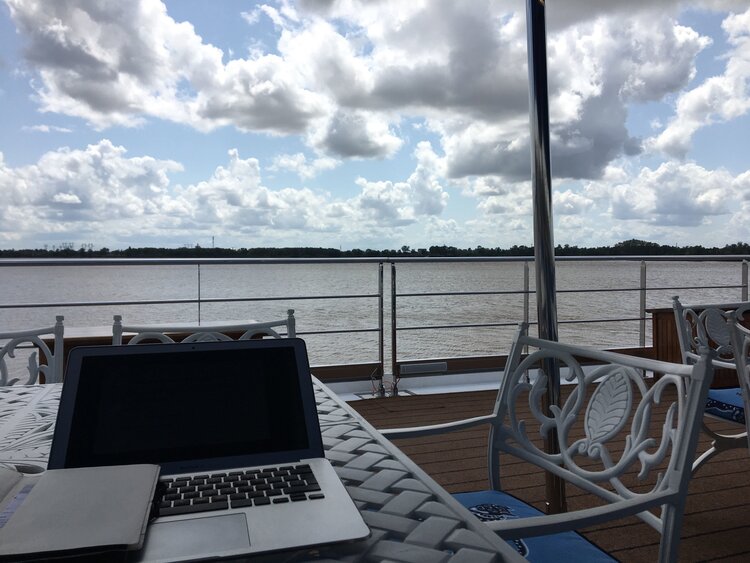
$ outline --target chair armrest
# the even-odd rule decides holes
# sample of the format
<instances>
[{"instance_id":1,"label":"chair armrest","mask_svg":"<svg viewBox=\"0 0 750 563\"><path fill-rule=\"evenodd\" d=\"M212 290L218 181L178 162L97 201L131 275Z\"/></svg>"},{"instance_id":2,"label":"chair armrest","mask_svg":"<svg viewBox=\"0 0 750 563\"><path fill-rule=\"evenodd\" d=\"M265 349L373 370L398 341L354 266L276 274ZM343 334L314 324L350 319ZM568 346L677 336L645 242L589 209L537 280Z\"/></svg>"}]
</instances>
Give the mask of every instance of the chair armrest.
<instances>
[{"instance_id":1,"label":"chair armrest","mask_svg":"<svg viewBox=\"0 0 750 563\"><path fill-rule=\"evenodd\" d=\"M622 501L615 505L605 505L562 513L503 520L485 522L485 525L505 539L524 538L579 529L611 520L639 514L649 523L657 529L661 527L659 522L655 515L646 511L667 502L673 502L678 494L668 491L663 491L645 498L635 498Z\"/></svg>"},{"instance_id":2,"label":"chair armrest","mask_svg":"<svg viewBox=\"0 0 750 563\"><path fill-rule=\"evenodd\" d=\"M721 368L725 369L736 370L736 364L734 361L717 359L712 359L712 363L715 368ZM689 364L694 364L700 359L700 355L692 352L686 352L685 355L687 359Z\"/></svg>"},{"instance_id":3,"label":"chair armrest","mask_svg":"<svg viewBox=\"0 0 750 563\"><path fill-rule=\"evenodd\" d=\"M715 368L721 368L725 369L736 370L736 363L734 362L725 361L721 360L713 360L712 362Z\"/></svg>"},{"instance_id":4,"label":"chair armrest","mask_svg":"<svg viewBox=\"0 0 750 563\"><path fill-rule=\"evenodd\" d=\"M470 428L491 422L496 419L496 415L492 414L483 416L440 424L417 427L389 429L378 429L381 433L390 439L406 438L432 435L460 430Z\"/></svg>"}]
</instances>

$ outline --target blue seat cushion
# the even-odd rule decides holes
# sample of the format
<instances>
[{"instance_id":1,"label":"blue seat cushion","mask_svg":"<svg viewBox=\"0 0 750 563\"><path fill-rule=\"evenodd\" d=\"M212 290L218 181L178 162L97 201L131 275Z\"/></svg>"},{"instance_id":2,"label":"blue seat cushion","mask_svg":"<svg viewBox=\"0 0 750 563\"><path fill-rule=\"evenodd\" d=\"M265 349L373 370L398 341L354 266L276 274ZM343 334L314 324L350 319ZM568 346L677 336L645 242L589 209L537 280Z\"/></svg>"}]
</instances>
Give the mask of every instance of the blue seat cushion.
<instances>
[{"instance_id":1,"label":"blue seat cushion","mask_svg":"<svg viewBox=\"0 0 750 563\"><path fill-rule=\"evenodd\" d=\"M616 560L575 531L570 531L547 535L506 541L524 557L531 562L581 563L586 562L612 562ZM452 496L482 521L504 520L544 515L542 512L510 494L498 491L482 491L478 492L459 493Z\"/></svg>"},{"instance_id":2,"label":"blue seat cushion","mask_svg":"<svg viewBox=\"0 0 750 563\"><path fill-rule=\"evenodd\" d=\"M741 424L745 424L745 414L741 391L739 387L734 388L714 389L710 389L706 403L705 412L718 417Z\"/></svg>"}]
</instances>

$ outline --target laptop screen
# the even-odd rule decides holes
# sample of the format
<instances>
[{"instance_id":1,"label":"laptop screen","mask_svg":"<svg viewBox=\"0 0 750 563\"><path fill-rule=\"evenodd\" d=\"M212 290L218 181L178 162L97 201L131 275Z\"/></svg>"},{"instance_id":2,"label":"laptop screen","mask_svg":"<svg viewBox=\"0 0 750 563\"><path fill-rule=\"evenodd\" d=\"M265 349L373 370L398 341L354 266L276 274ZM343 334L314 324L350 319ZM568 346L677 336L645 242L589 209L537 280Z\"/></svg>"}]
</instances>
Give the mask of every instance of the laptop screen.
<instances>
[{"instance_id":1,"label":"laptop screen","mask_svg":"<svg viewBox=\"0 0 750 563\"><path fill-rule=\"evenodd\" d=\"M298 349L302 341L286 339L236 342L98 347L79 351L77 376L68 372L49 466L71 467L139 463L161 464L163 474L291 461L305 455L319 436L309 375L300 377ZM310 404L305 408L305 402L312 403L314 433L309 427ZM308 370L305 353L303 370ZM66 397L74 391L75 398Z\"/></svg>"}]
</instances>

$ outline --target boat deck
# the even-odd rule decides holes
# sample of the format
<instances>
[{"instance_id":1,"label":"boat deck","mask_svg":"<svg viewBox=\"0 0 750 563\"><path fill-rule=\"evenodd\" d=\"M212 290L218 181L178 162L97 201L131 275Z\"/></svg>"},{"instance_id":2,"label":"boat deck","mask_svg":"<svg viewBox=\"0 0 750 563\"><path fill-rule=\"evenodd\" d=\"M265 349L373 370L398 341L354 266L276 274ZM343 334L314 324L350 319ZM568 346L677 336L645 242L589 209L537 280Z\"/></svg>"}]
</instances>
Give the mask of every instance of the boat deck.
<instances>
[{"instance_id":1,"label":"boat deck","mask_svg":"<svg viewBox=\"0 0 750 563\"><path fill-rule=\"evenodd\" d=\"M719 455L707 463L691 480L680 546L680 561L750 561L750 458L746 450L736 449ZM450 492L487 489L486 451L487 431L481 428L426 438L398 440L396 444L433 478ZM470 392L392 397L354 401L349 404L377 428L402 427L445 422L491 412L496 392L491 391ZM657 559L659 534L646 524L634 517L582 530L589 539L623 562L651 562ZM521 461L508 458L500 470L504 489L544 510L544 476L540 471ZM570 508L592 506L596 501L592 496L569 487L566 492ZM713 429L729 433L736 432L737 426L726 423L711 421ZM698 451L704 451L711 442L702 432Z\"/></svg>"}]
</instances>

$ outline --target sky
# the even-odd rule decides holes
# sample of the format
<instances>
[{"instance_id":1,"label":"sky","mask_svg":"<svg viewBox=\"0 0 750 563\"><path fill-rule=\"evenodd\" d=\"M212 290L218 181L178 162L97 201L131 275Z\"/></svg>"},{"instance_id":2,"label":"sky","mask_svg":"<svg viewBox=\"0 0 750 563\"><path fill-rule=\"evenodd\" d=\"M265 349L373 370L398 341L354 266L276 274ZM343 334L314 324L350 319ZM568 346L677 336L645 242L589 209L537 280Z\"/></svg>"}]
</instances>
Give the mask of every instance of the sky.
<instances>
[{"instance_id":1,"label":"sky","mask_svg":"<svg viewBox=\"0 0 750 563\"><path fill-rule=\"evenodd\" d=\"M428 248L433 245L503 247L533 244L525 6L524 0L284 0L263 3L235 0L1 0L0 15L0 248L160 246L249 247L315 246L348 249ZM601 246L636 238L663 244L717 246L750 240L750 0L549 0L546 6L554 244Z\"/></svg>"}]
</instances>

